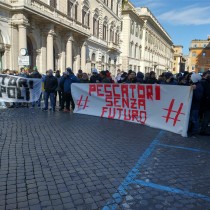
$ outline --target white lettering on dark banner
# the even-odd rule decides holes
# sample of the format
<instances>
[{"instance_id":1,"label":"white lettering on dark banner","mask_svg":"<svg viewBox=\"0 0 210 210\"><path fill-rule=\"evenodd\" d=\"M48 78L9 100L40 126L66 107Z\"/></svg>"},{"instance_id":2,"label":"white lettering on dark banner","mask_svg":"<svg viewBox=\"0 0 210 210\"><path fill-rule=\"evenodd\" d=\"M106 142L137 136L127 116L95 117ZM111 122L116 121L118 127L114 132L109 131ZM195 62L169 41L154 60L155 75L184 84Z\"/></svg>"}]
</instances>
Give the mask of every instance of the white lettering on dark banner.
<instances>
[{"instance_id":1,"label":"white lettering on dark banner","mask_svg":"<svg viewBox=\"0 0 210 210\"><path fill-rule=\"evenodd\" d=\"M31 102L36 101L39 99L41 92L41 79L24 78L16 76L0 74L0 101L11 102Z\"/></svg>"}]
</instances>

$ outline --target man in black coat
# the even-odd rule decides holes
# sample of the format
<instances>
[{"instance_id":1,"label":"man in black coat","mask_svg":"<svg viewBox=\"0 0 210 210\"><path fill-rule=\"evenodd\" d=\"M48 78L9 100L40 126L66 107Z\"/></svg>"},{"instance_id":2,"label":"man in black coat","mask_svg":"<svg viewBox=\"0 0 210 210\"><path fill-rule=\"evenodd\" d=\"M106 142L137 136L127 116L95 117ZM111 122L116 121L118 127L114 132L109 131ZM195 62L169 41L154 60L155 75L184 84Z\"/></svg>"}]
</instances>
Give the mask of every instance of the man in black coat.
<instances>
[{"instance_id":1,"label":"man in black coat","mask_svg":"<svg viewBox=\"0 0 210 210\"><path fill-rule=\"evenodd\" d=\"M58 85L58 81L57 80L53 75L53 71L51 70L49 70L44 82L45 96L44 101L45 99L45 108L42 110L47 111L48 109L48 100L50 96L50 100L53 113L55 110L55 92Z\"/></svg>"},{"instance_id":2,"label":"man in black coat","mask_svg":"<svg viewBox=\"0 0 210 210\"><path fill-rule=\"evenodd\" d=\"M203 99L201 105L201 107L203 111L203 118L200 133L200 135L209 136L210 136L210 133L207 132L208 124L210 120L210 70L209 70L205 72L203 78L201 82L203 87Z\"/></svg>"}]
</instances>

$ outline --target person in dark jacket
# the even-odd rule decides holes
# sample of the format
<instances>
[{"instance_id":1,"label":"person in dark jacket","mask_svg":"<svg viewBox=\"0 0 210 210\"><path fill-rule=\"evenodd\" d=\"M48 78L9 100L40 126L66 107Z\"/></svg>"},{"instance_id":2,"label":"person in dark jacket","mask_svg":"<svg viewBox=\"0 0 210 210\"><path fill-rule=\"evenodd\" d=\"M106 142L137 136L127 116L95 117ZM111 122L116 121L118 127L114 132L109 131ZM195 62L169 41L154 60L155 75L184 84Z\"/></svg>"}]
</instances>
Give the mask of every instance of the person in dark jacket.
<instances>
[{"instance_id":1,"label":"person in dark jacket","mask_svg":"<svg viewBox=\"0 0 210 210\"><path fill-rule=\"evenodd\" d=\"M144 82L147 84L157 84L158 82L158 80L156 78L156 73L153 71L152 70L149 74L149 78Z\"/></svg>"},{"instance_id":2,"label":"person in dark jacket","mask_svg":"<svg viewBox=\"0 0 210 210\"><path fill-rule=\"evenodd\" d=\"M126 82L128 77L128 73L127 72L123 72L119 80L118 79L118 83L125 83Z\"/></svg>"},{"instance_id":3,"label":"person in dark jacket","mask_svg":"<svg viewBox=\"0 0 210 210\"><path fill-rule=\"evenodd\" d=\"M137 81L136 74L133 70L128 76L126 82L127 83L136 83Z\"/></svg>"},{"instance_id":4,"label":"person in dark jacket","mask_svg":"<svg viewBox=\"0 0 210 210\"><path fill-rule=\"evenodd\" d=\"M74 110L75 106L72 96L71 91L71 84L74 83L79 83L80 81L73 73L71 69L69 68L68 67L66 73L65 71L60 81L60 85L62 89L62 102L61 106L60 111L64 111L69 112L70 110L70 103L73 110ZM64 110L64 104L66 109Z\"/></svg>"},{"instance_id":5,"label":"person in dark jacket","mask_svg":"<svg viewBox=\"0 0 210 210\"><path fill-rule=\"evenodd\" d=\"M137 83L144 83L144 74L142 72L138 72L136 78L137 79Z\"/></svg>"},{"instance_id":6,"label":"person in dark jacket","mask_svg":"<svg viewBox=\"0 0 210 210\"><path fill-rule=\"evenodd\" d=\"M172 73L171 72L167 72L163 75L165 76L165 81L162 83L160 84L173 85L177 85L177 82L174 77Z\"/></svg>"},{"instance_id":7,"label":"person in dark jacket","mask_svg":"<svg viewBox=\"0 0 210 210\"><path fill-rule=\"evenodd\" d=\"M95 69L92 69L92 74L90 78L90 83L100 83L101 81L101 79L98 73L97 69L93 68Z\"/></svg>"},{"instance_id":8,"label":"person in dark jacket","mask_svg":"<svg viewBox=\"0 0 210 210\"><path fill-rule=\"evenodd\" d=\"M89 83L89 78L87 74L88 73L84 73L83 72L82 77L80 81L82 83Z\"/></svg>"},{"instance_id":9,"label":"person in dark jacket","mask_svg":"<svg viewBox=\"0 0 210 210\"><path fill-rule=\"evenodd\" d=\"M58 69L55 74L56 80L57 78L58 85L55 91L55 107L56 105L57 100L57 96L58 94L59 103L59 107L61 107L62 95L60 84L61 76L60 77L60 72Z\"/></svg>"},{"instance_id":10,"label":"person in dark jacket","mask_svg":"<svg viewBox=\"0 0 210 210\"><path fill-rule=\"evenodd\" d=\"M207 70L204 75L201 83L203 87L203 91L204 91L203 97L201 105L201 107L203 111L203 116L201 128L200 135L206 136L210 136L210 134L208 131L207 133L208 124L210 120L210 70Z\"/></svg>"},{"instance_id":11,"label":"person in dark jacket","mask_svg":"<svg viewBox=\"0 0 210 210\"><path fill-rule=\"evenodd\" d=\"M58 85L57 79L53 76L53 71L51 70L48 71L48 77L47 75L44 82L44 86L45 92L44 91L45 97L44 96L45 101L45 106L43 110L46 111L48 110L48 100L50 96L51 107L53 112L55 111L55 91Z\"/></svg>"},{"instance_id":12,"label":"person in dark jacket","mask_svg":"<svg viewBox=\"0 0 210 210\"><path fill-rule=\"evenodd\" d=\"M191 75L191 86L193 89L193 95L191 107L190 113L189 130L188 129L190 137L191 136L195 136L198 134L199 134L200 125L199 124L199 112L201 100L203 96L203 88L201 82L200 84L201 76L197 73L195 73Z\"/></svg>"},{"instance_id":13,"label":"person in dark jacket","mask_svg":"<svg viewBox=\"0 0 210 210\"><path fill-rule=\"evenodd\" d=\"M110 79L107 77L107 75L106 71L101 71L100 73L101 83L111 83Z\"/></svg>"}]
</instances>

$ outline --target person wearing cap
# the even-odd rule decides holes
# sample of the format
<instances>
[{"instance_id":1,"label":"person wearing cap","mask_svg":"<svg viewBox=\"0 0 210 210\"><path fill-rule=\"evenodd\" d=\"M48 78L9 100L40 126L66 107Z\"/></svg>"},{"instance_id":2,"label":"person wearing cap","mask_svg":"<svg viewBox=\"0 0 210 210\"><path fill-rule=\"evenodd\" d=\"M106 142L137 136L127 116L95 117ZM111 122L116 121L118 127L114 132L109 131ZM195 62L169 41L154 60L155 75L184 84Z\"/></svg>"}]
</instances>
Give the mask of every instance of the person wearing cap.
<instances>
[{"instance_id":1,"label":"person wearing cap","mask_svg":"<svg viewBox=\"0 0 210 210\"><path fill-rule=\"evenodd\" d=\"M80 81L73 73L70 67L65 70L67 70L63 75L60 81L60 85L62 90L62 99L61 108L58 110L68 112L70 111L70 103L71 105L72 110L74 110L75 106L71 92L71 84L74 83L79 83ZM64 107L65 105L65 109L64 111Z\"/></svg>"},{"instance_id":2,"label":"person wearing cap","mask_svg":"<svg viewBox=\"0 0 210 210\"><path fill-rule=\"evenodd\" d=\"M203 87L200 81L201 81L201 76L197 73L193 73L190 78L191 84L192 90L193 88L193 95L192 102L191 106L189 123L188 132L189 136L196 137L199 133L200 128L199 121L199 112L200 108L201 100L203 96Z\"/></svg>"},{"instance_id":3,"label":"person wearing cap","mask_svg":"<svg viewBox=\"0 0 210 210\"><path fill-rule=\"evenodd\" d=\"M101 79L96 68L93 68L92 70L92 74L90 78L90 83L100 83L101 81Z\"/></svg>"},{"instance_id":4,"label":"person wearing cap","mask_svg":"<svg viewBox=\"0 0 210 210\"><path fill-rule=\"evenodd\" d=\"M201 83L203 87L204 95L203 93L203 98L201 104L201 108L203 116L202 122L201 126L200 135L206 136L210 136L210 134L208 131L207 133L208 125L208 124L210 120L210 70L207 71L203 73L203 78L201 82Z\"/></svg>"},{"instance_id":5,"label":"person wearing cap","mask_svg":"<svg viewBox=\"0 0 210 210\"><path fill-rule=\"evenodd\" d=\"M137 79L137 83L142 83L143 85L144 81L144 74L143 73L139 71L137 74L136 79Z\"/></svg>"}]
</instances>

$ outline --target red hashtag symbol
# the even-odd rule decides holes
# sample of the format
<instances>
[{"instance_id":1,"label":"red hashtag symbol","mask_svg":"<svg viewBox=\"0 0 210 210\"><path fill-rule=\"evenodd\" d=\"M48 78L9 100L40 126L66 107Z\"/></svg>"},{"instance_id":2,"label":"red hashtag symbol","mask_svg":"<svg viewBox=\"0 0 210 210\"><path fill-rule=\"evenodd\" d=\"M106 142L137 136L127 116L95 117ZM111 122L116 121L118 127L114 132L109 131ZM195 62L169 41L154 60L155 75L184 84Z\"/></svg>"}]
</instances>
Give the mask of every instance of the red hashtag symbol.
<instances>
[{"instance_id":1,"label":"red hashtag symbol","mask_svg":"<svg viewBox=\"0 0 210 210\"><path fill-rule=\"evenodd\" d=\"M77 102L78 110L81 106L84 110L87 106L88 107L87 105L88 101L88 95L85 100L83 100L83 96L82 94L79 100L77 100ZM84 101L84 105L83 103Z\"/></svg>"},{"instance_id":2,"label":"red hashtag symbol","mask_svg":"<svg viewBox=\"0 0 210 210\"><path fill-rule=\"evenodd\" d=\"M180 114L184 115L184 113L181 113L183 107L183 103L181 103L177 111L175 110L173 110L173 106L174 106L175 99L172 99L171 103L170 104L168 109L164 108L163 109L168 111L167 116L163 116L161 117L166 118L166 122L167 124L169 120L173 120L173 126L175 126L177 122L177 121L181 121L177 118L179 118ZM176 113L175 117L174 118L172 117L171 116L172 113Z\"/></svg>"}]
</instances>

